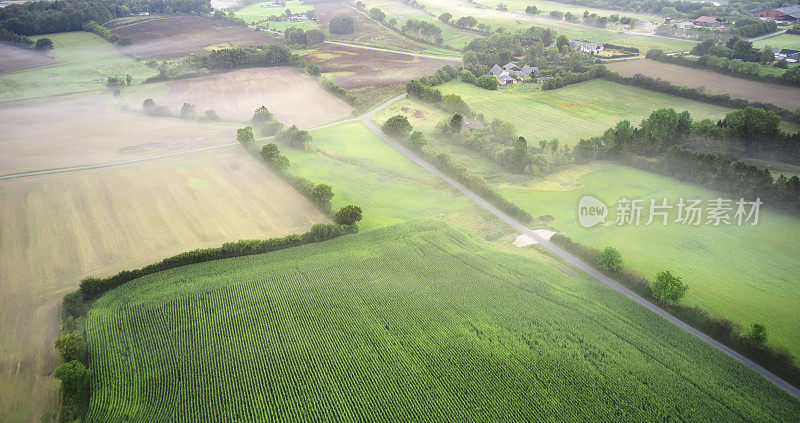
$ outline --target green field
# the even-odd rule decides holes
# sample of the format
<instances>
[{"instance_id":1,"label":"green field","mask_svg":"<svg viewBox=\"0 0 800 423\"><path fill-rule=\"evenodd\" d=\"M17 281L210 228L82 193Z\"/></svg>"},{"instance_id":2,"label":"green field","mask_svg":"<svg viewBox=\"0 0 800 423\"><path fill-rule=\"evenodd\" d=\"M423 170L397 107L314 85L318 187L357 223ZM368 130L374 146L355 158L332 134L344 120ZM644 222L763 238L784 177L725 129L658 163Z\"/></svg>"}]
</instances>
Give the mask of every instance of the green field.
<instances>
[{"instance_id":1,"label":"green field","mask_svg":"<svg viewBox=\"0 0 800 423\"><path fill-rule=\"evenodd\" d=\"M142 83L147 77L156 75L158 71L121 54L116 48L95 34L86 32L70 32L45 35L53 41L55 48L51 54L62 63L54 66L21 71L0 76L0 101L6 101L105 89L107 77L132 75L134 84Z\"/></svg>"},{"instance_id":2,"label":"green field","mask_svg":"<svg viewBox=\"0 0 800 423\"><path fill-rule=\"evenodd\" d=\"M797 306L800 301L800 254L795 245L800 236L800 221L796 218L762 208L757 226L711 225L687 226L672 222L667 225L645 225L647 218L645 214L640 226L618 226L613 224L617 200L624 198L644 199L649 209L649 200L668 198L673 205L681 198L692 199L733 198L733 196L682 183L670 178L623 166L599 163L573 168L537 181L515 184L495 182L495 186L508 199L534 215L550 214L555 218L554 226L575 240L597 248L612 246L621 251L628 266L651 279L658 271L669 270L682 277L690 287L685 299L688 304L701 306L713 313L731 319L746 328L759 321L768 327L770 344L788 348L793 355L800 358L800 310ZM577 203L583 195L590 195L600 199L609 206L609 225L583 229L577 221ZM672 210L671 221L677 217L677 210Z\"/></svg>"},{"instance_id":3,"label":"green field","mask_svg":"<svg viewBox=\"0 0 800 423\"><path fill-rule=\"evenodd\" d=\"M89 311L86 325L93 375L88 421L312 421L528 421L532 420L729 421L793 420L800 412L800 403L743 365L595 281L570 277L537 260L498 251L475 236L431 219L349 236L332 241L262 255L215 261L166 271L127 283L99 299Z\"/></svg>"},{"instance_id":4,"label":"green field","mask_svg":"<svg viewBox=\"0 0 800 423\"><path fill-rule=\"evenodd\" d=\"M312 131L313 141L313 151L300 151L281 145L281 152L290 159L289 174L306 178L318 183L323 182L330 184L334 189L333 208L337 209L349 204L357 204L365 210L365 218L358 226L364 230L390 225L412 219L432 216L474 214L477 207L464 196L402 155L376 136L360 122L341 124L321 130Z\"/></svg>"},{"instance_id":5,"label":"green field","mask_svg":"<svg viewBox=\"0 0 800 423\"><path fill-rule=\"evenodd\" d=\"M364 1L367 10L376 7L382 10L387 16L385 20L387 21L392 18L397 20L396 28L401 29L408 19L416 19L432 23L442 30L441 35L444 46L456 49L463 49L472 40L482 36L475 32L461 30L445 24L421 10L400 2L391 0L387 1L383 0L368 0ZM411 35L418 36L416 33Z\"/></svg>"},{"instance_id":6,"label":"green field","mask_svg":"<svg viewBox=\"0 0 800 423\"><path fill-rule=\"evenodd\" d=\"M235 16L244 20L249 24L259 23L267 20L269 17L283 15L288 8L293 13L303 13L309 10L313 10L313 6L302 3L298 0L286 1L286 6L278 7L269 7L273 2L266 2L256 3L235 11ZM302 22L284 22L288 24L297 24ZM278 22L268 22L274 24Z\"/></svg>"},{"instance_id":7,"label":"green field","mask_svg":"<svg viewBox=\"0 0 800 423\"><path fill-rule=\"evenodd\" d=\"M463 82L452 82L437 87L444 94L456 93L477 113L483 113L488 121L495 118L512 122L520 134L530 141L547 140L558 138L562 143L573 144L583 138L600 135L611 126L626 118L636 125L655 109L669 107L678 110L689 110L695 119L708 118L717 120L733 109L721 107L599 79L595 79L555 90L541 91L538 84L518 84L499 88L495 91L486 90ZM419 109L431 107L413 100L404 100L393 105L394 109L408 107ZM394 113L388 110L381 113L376 119L382 122Z\"/></svg>"},{"instance_id":8,"label":"green field","mask_svg":"<svg viewBox=\"0 0 800 423\"><path fill-rule=\"evenodd\" d=\"M555 1L541 0L505 0L500 2L507 6L509 11L524 11L527 6L531 5L535 5L545 15L551 11L557 10L565 13L569 12L582 17L585 10L600 16L608 16L616 14L642 20L657 22L663 22L664 17L660 15L641 12L634 12L604 9L588 7L580 5L574 5ZM494 8L499 3L486 0L475 1L476 4L480 4Z\"/></svg>"},{"instance_id":9,"label":"green field","mask_svg":"<svg viewBox=\"0 0 800 423\"><path fill-rule=\"evenodd\" d=\"M763 48L766 46L775 47L779 47L782 49L787 49L800 50L800 35L792 34L783 34L775 36L753 42L753 46L757 48Z\"/></svg>"}]
</instances>

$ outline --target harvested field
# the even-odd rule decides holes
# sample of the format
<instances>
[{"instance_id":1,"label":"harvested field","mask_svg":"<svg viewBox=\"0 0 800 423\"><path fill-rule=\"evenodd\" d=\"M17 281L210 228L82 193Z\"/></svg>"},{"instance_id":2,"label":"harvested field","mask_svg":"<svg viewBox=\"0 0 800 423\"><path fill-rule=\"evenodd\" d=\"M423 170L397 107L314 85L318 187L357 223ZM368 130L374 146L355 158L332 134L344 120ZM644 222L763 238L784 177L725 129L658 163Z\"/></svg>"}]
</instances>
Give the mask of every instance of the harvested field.
<instances>
[{"instance_id":1,"label":"harvested field","mask_svg":"<svg viewBox=\"0 0 800 423\"><path fill-rule=\"evenodd\" d=\"M650 77L663 79L677 85L685 85L693 88L704 87L707 93L722 94L730 94L732 98L738 98L769 103L794 111L800 104L800 88L754 81L721 74L717 72L658 62L646 59L619 61L606 64L607 68L623 75L630 76L640 73Z\"/></svg>"},{"instance_id":2,"label":"harvested field","mask_svg":"<svg viewBox=\"0 0 800 423\"><path fill-rule=\"evenodd\" d=\"M2 106L0 110L0 148L5 153L0 156L0 174L117 161L233 142L237 126L230 124L205 124L173 118L155 118L136 112L123 112L109 95L87 95L78 97L69 97Z\"/></svg>"},{"instance_id":3,"label":"harvested field","mask_svg":"<svg viewBox=\"0 0 800 423\"><path fill-rule=\"evenodd\" d=\"M339 85L346 89L358 88L372 86L383 86L404 83L412 79L430 75L447 64L457 65L457 62L363 49L330 44L324 44L304 55L307 60L318 65L327 76Z\"/></svg>"},{"instance_id":4,"label":"harvested field","mask_svg":"<svg viewBox=\"0 0 800 423\"><path fill-rule=\"evenodd\" d=\"M77 288L79 280L88 275L109 275L123 269L135 268L186 250L214 246L244 238L264 238L305 231L314 223L326 220L305 199L237 146L217 150L102 169L0 181L0 257L0 406L1 421L39 421L43 411L53 417L57 403L58 381L51 376L58 362L53 343L59 332L58 316L62 295Z\"/></svg>"},{"instance_id":5,"label":"harvested field","mask_svg":"<svg viewBox=\"0 0 800 423\"><path fill-rule=\"evenodd\" d=\"M326 31L327 39L344 42L348 42L415 52L420 52L429 48L430 46L411 40L373 21L363 14L337 1L315 3L315 8L321 28ZM327 31L330 19L339 14L344 14L352 17L355 22L355 30L353 34L339 35L331 34Z\"/></svg>"},{"instance_id":6,"label":"harvested field","mask_svg":"<svg viewBox=\"0 0 800 423\"><path fill-rule=\"evenodd\" d=\"M243 26L234 25L223 21L202 17L180 16L145 16L118 19L108 22L105 26L122 37L131 39L134 44L123 51L127 54L148 59L164 59L195 54L203 54L215 47L240 47L279 43L280 41L262 32L253 31Z\"/></svg>"},{"instance_id":7,"label":"harvested field","mask_svg":"<svg viewBox=\"0 0 800 423\"><path fill-rule=\"evenodd\" d=\"M287 125L296 124L301 127L308 128L350 116L353 109L348 105L323 89L312 79L301 74L297 69L289 67L275 67L269 68L245 69L203 77L168 82L169 91L168 95L157 102L178 110L184 102L195 104L198 110L214 109L220 116L241 119L250 119L255 109L262 105L266 106L275 116L277 120Z\"/></svg>"},{"instance_id":8,"label":"harvested field","mask_svg":"<svg viewBox=\"0 0 800 423\"><path fill-rule=\"evenodd\" d=\"M51 65L59 62L45 54L0 43L0 74Z\"/></svg>"}]
</instances>

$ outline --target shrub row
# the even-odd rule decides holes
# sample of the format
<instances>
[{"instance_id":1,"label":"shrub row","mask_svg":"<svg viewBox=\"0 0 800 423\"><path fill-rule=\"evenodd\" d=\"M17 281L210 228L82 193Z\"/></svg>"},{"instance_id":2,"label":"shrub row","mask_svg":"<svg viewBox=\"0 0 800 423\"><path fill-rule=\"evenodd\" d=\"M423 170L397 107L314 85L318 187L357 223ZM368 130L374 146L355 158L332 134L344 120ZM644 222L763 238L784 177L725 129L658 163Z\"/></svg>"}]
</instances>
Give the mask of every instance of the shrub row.
<instances>
[{"instance_id":1,"label":"shrub row","mask_svg":"<svg viewBox=\"0 0 800 423\"><path fill-rule=\"evenodd\" d=\"M785 76L779 77L771 75L762 75L759 73L751 73L735 72L728 69L723 69L709 65L709 59L716 56L705 55L696 60L679 55L670 56L665 54L659 50L649 50L646 56L648 59L683 66L701 69L706 69L741 78L746 79L769 83L796 86L800 86L800 80L795 80L790 77L791 73L784 72ZM757 62L755 65L761 66Z\"/></svg>"},{"instance_id":2,"label":"shrub row","mask_svg":"<svg viewBox=\"0 0 800 423\"><path fill-rule=\"evenodd\" d=\"M666 311L709 336L733 349L757 363L796 387L800 387L800 368L796 365L793 356L783 349L767 346L755 346L748 342L738 325L727 319L712 316L702 308L678 305L661 304L659 305ZM649 281L642 276L623 268L617 271L602 271L615 280L649 301L655 303L659 303L653 296ZM573 254L594 268L599 270L604 269L599 264L597 259L599 250L576 242L562 234L554 234L549 241Z\"/></svg>"},{"instance_id":3,"label":"shrub row","mask_svg":"<svg viewBox=\"0 0 800 423\"><path fill-rule=\"evenodd\" d=\"M607 71L602 74L602 77L608 80L619 83L638 87L691 99L708 103L732 108L741 109L748 107L753 107L762 109L772 111L784 119L796 123L800 123L800 114L780 107L770 103L752 102L742 99L732 99L729 94L709 94L702 92L695 88L674 85L668 81L649 77L641 74L637 74L631 77L624 76L614 72Z\"/></svg>"},{"instance_id":4,"label":"shrub row","mask_svg":"<svg viewBox=\"0 0 800 423\"><path fill-rule=\"evenodd\" d=\"M113 276L105 278L87 277L80 282L79 294L73 293L64 297L64 309L69 315L83 312L86 308L81 306L76 300L87 301L95 299L108 291L134 279L162 271L192 264L228 258L259 254L280 250L301 245L325 241L344 235L353 233L357 230L355 226L319 223L314 225L309 232L301 234L293 234L280 238L272 238L264 240L242 240L235 242L226 243L219 247L192 250L162 260L139 269L122 271Z\"/></svg>"}]
</instances>

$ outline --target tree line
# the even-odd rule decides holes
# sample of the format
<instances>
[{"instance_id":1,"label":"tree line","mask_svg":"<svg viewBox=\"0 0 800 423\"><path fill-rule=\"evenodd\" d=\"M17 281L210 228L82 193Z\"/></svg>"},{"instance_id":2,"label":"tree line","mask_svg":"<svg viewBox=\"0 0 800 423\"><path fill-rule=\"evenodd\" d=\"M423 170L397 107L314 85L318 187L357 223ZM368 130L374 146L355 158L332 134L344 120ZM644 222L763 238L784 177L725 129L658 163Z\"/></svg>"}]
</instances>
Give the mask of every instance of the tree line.
<instances>
[{"instance_id":1,"label":"tree line","mask_svg":"<svg viewBox=\"0 0 800 423\"><path fill-rule=\"evenodd\" d=\"M526 223L532 221L532 215L507 200L501 195L489 187L484 178L477 174L471 172L464 166L458 163L445 153L434 150L430 145L425 134L419 131L414 131L413 127L404 115L395 115L388 119L382 126L382 131L387 135L404 143L430 163L506 213Z\"/></svg>"},{"instance_id":2,"label":"tree line","mask_svg":"<svg viewBox=\"0 0 800 423\"><path fill-rule=\"evenodd\" d=\"M16 3L0 9L0 28L21 36L26 36L42 34L83 30L84 24L93 21L101 25L113 19L143 12L166 14L183 14L206 15L210 13L212 9L209 0L61 0L52 2L36 2Z\"/></svg>"}]
</instances>

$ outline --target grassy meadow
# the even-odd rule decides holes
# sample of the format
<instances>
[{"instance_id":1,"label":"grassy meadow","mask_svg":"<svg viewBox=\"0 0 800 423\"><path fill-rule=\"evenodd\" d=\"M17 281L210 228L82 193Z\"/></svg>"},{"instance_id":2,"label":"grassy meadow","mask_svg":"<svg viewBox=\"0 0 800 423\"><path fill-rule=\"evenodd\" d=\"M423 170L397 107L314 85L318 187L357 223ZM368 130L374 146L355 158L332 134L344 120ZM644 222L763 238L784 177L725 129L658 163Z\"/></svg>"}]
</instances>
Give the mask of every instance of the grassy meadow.
<instances>
[{"instance_id":1,"label":"grassy meadow","mask_svg":"<svg viewBox=\"0 0 800 423\"><path fill-rule=\"evenodd\" d=\"M800 402L726 355L593 280L572 278L538 261L496 250L474 235L433 220L424 220L262 255L214 261L165 271L127 283L98 299L88 313L86 325L93 375L88 420L110 422L178 419L183 421L250 420L492 421L555 420L574 421L597 420L790 420L800 412Z\"/></svg>"},{"instance_id":2,"label":"grassy meadow","mask_svg":"<svg viewBox=\"0 0 800 423\"><path fill-rule=\"evenodd\" d=\"M457 216L477 213L477 207L464 196L402 155L375 135L360 122L351 122L313 131L312 151L296 150L284 145L280 146L282 153L290 159L289 174L306 178L318 183L324 182L332 185L335 195L332 202L334 210L349 204L359 205L364 211L364 220L358 224L363 231L418 218L445 215Z\"/></svg>"},{"instance_id":3,"label":"grassy meadow","mask_svg":"<svg viewBox=\"0 0 800 423\"><path fill-rule=\"evenodd\" d=\"M304 13L310 10L313 10L313 6L302 3L298 0L286 1L286 6L276 7L270 7L272 1L252 4L245 7L234 12L236 17L244 20L249 24L259 23L266 20L270 17L283 15L287 9L294 13Z\"/></svg>"},{"instance_id":4,"label":"grassy meadow","mask_svg":"<svg viewBox=\"0 0 800 423\"><path fill-rule=\"evenodd\" d=\"M733 110L704 103L599 79L595 79L555 90L544 91L539 88L539 84L518 84L502 87L495 91L486 90L463 82L452 82L436 87L444 94L459 94L475 113L483 113L487 121L497 118L514 124L518 132L530 142L558 138L562 144L575 144L582 138L599 135L619 121L626 118L636 125L655 109L669 107L679 110L689 110L695 119L710 118L716 120ZM402 107L422 110L435 116L438 112L424 103L411 99L393 104L393 108L376 116L376 120L382 122L396 112L391 111ZM421 125L435 125L435 120Z\"/></svg>"},{"instance_id":5,"label":"grassy meadow","mask_svg":"<svg viewBox=\"0 0 800 423\"><path fill-rule=\"evenodd\" d=\"M753 42L753 46L757 48L763 48L767 46L774 47L779 47L782 49L787 49L800 50L800 35L794 34L781 34L776 36L770 37Z\"/></svg>"},{"instance_id":6,"label":"grassy meadow","mask_svg":"<svg viewBox=\"0 0 800 423\"><path fill-rule=\"evenodd\" d=\"M134 84L140 84L148 77L156 75L158 71L121 54L114 46L95 34L86 32L69 32L45 35L53 41L55 47L50 54L59 61L57 65L0 75L0 102L7 101L106 89L106 79L113 76L124 77L131 74ZM42 37L31 37L35 39Z\"/></svg>"}]
</instances>

